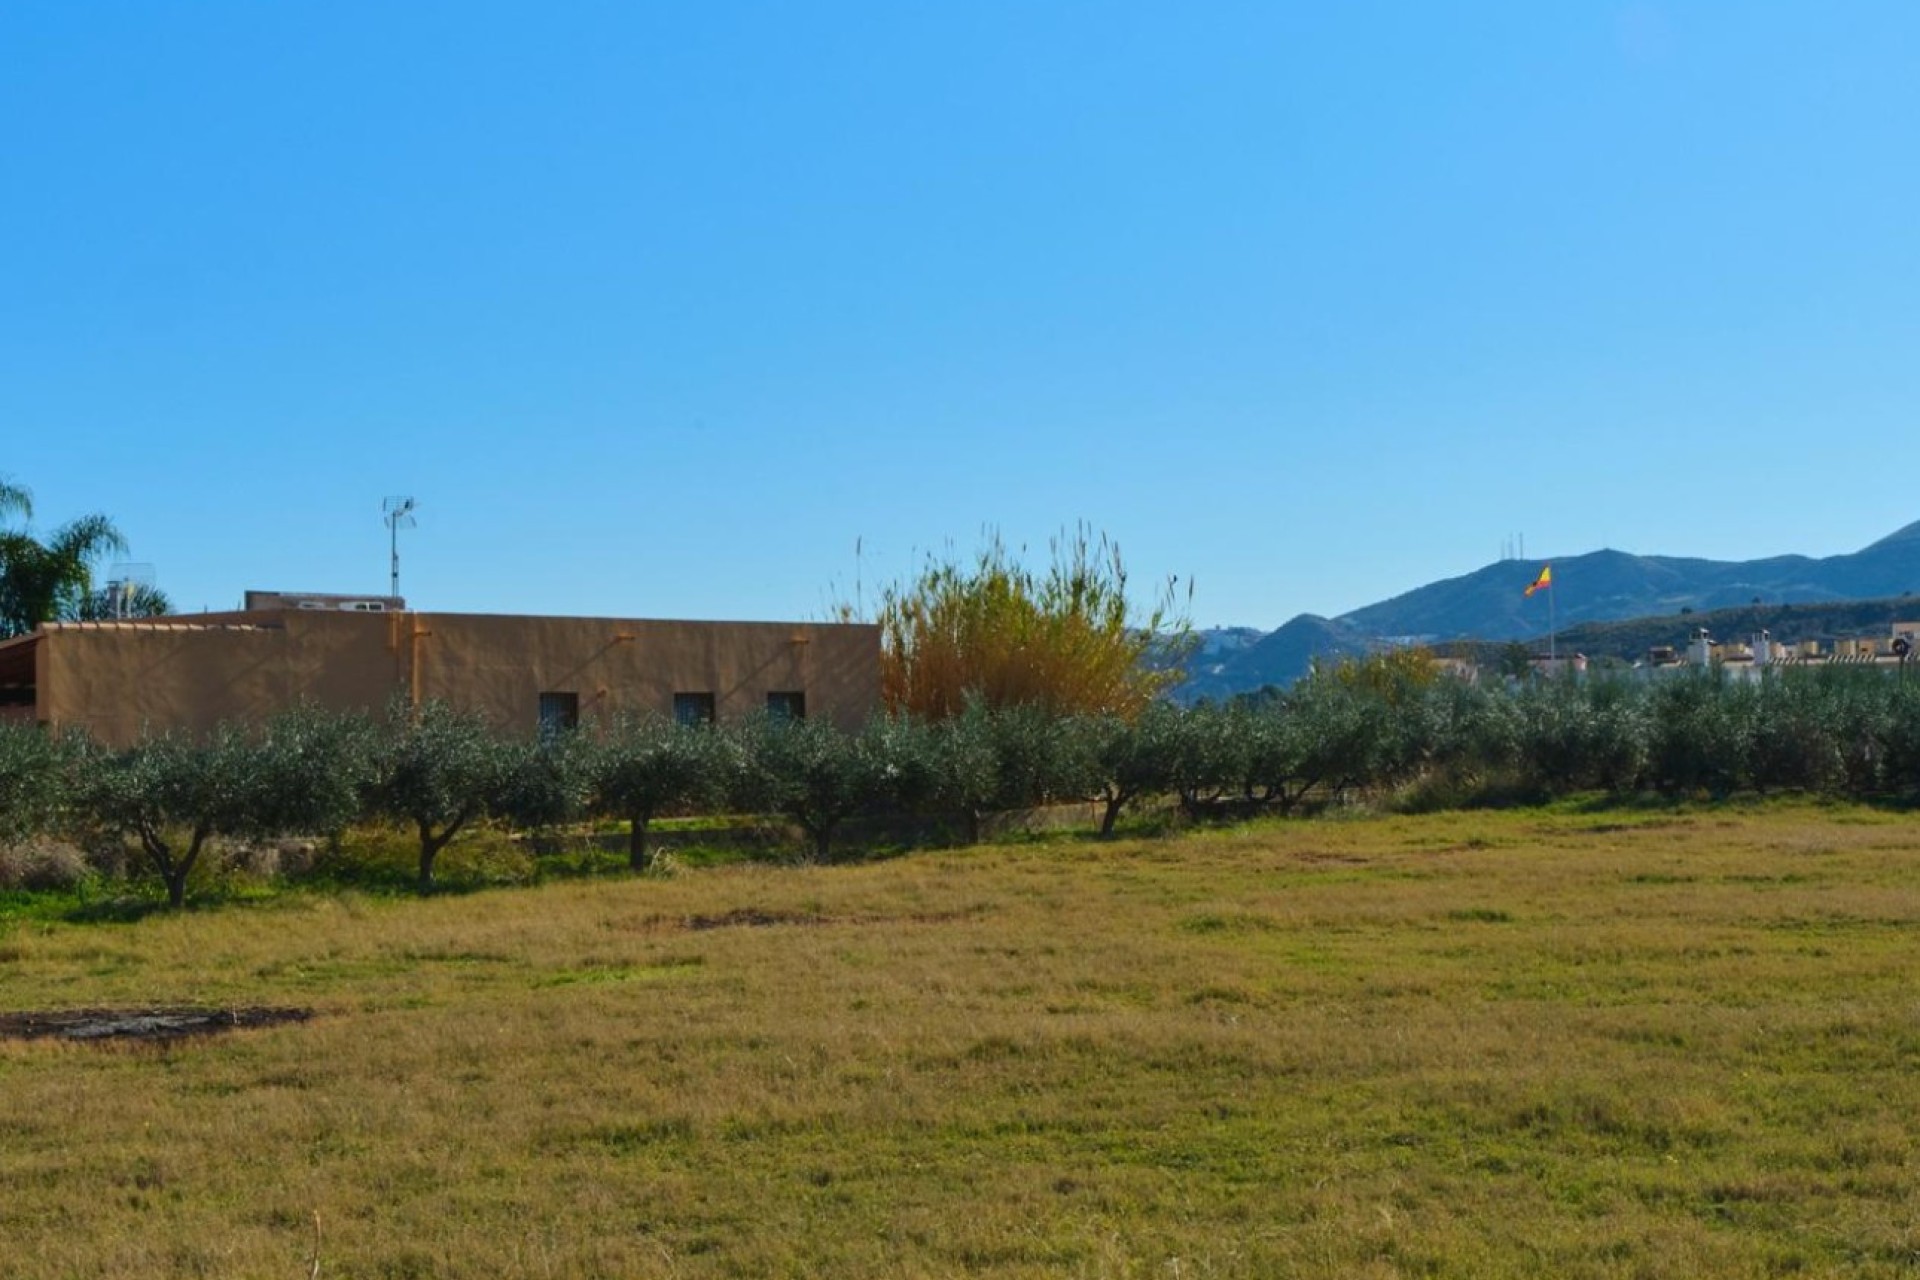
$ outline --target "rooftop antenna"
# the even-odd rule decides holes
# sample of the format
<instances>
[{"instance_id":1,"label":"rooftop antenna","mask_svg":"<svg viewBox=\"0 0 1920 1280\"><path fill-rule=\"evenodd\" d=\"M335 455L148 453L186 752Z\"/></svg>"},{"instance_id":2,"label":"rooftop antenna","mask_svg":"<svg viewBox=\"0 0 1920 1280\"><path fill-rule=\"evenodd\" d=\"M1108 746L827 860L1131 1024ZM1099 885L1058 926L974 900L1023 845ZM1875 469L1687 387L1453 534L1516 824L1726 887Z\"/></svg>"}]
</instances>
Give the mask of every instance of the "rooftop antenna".
<instances>
[{"instance_id":1,"label":"rooftop antenna","mask_svg":"<svg viewBox=\"0 0 1920 1280\"><path fill-rule=\"evenodd\" d=\"M399 599L399 559L397 547L397 537L399 529L417 527L412 514L416 507L416 500L410 496L393 496L382 500L383 518L389 529L391 562L390 596Z\"/></svg>"}]
</instances>

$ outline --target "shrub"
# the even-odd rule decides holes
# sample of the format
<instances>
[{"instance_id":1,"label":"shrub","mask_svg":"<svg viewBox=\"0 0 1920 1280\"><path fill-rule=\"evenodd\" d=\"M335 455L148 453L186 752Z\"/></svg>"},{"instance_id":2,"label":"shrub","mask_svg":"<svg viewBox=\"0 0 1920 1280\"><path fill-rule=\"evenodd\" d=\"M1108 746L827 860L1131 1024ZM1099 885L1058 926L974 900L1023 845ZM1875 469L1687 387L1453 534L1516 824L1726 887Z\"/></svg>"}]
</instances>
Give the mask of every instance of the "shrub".
<instances>
[{"instance_id":1,"label":"shrub","mask_svg":"<svg viewBox=\"0 0 1920 1280\"><path fill-rule=\"evenodd\" d=\"M298 879L310 874L321 859L324 847L313 838L278 838L250 840L233 844L223 849L225 867L249 878L265 881Z\"/></svg>"},{"instance_id":2,"label":"shrub","mask_svg":"<svg viewBox=\"0 0 1920 1280\"><path fill-rule=\"evenodd\" d=\"M83 851L73 845L51 841L33 842L0 847L0 889L36 892L70 892L86 882L94 874Z\"/></svg>"},{"instance_id":3,"label":"shrub","mask_svg":"<svg viewBox=\"0 0 1920 1280\"><path fill-rule=\"evenodd\" d=\"M1171 617L1172 583L1156 608L1137 618L1127 593L1127 576L1117 545L1082 528L1053 542L1051 568L1040 577L1016 560L996 536L970 565L931 559L917 580L884 589L877 620L882 630L882 688L888 710L937 721L962 714L971 699L993 708L1034 705L1056 713L1135 715L1180 673L1152 659L1166 651L1165 631L1185 632Z\"/></svg>"}]
</instances>

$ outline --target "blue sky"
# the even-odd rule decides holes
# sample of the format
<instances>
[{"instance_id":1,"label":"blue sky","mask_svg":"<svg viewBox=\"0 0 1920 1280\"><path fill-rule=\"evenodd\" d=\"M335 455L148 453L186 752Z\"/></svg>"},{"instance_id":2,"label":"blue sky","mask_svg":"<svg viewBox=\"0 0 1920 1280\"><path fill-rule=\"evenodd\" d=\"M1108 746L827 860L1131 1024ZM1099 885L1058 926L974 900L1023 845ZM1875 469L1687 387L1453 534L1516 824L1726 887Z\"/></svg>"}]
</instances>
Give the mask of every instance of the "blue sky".
<instances>
[{"instance_id":1,"label":"blue sky","mask_svg":"<svg viewBox=\"0 0 1920 1280\"><path fill-rule=\"evenodd\" d=\"M232 607L246 588L379 591L387 581L383 496L416 496L420 527L402 534L402 591L422 609L723 618L822 617L834 598L910 572L926 551L973 551L986 527L1033 548L1080 520L1118 539L1137 583L1192 578L1194 623L1275 626L1301 611L1334 614L1490 562L1521 531L1534 559L1601 548L1727 558L1848 552L1920 517L1920 79L1920 5L1902 3L975 3L971 4L20 2L0 11L0 472L34 491L41 527L93 510L112 515L182 609Z\"/></svg>"}]
</instances>

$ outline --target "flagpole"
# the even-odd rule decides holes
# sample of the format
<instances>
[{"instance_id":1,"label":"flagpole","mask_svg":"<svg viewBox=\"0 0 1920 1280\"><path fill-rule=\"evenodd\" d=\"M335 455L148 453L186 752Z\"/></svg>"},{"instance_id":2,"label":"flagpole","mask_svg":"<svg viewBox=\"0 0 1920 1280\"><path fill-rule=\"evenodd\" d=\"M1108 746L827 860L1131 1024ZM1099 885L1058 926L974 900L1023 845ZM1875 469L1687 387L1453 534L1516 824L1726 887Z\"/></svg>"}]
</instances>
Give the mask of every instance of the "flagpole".
<instances>
[{"instance_id":1,"label":"flagpole","mask_svg":"<svg viewBox=\"0 0 1920 1280\"><path fill-rule=\"evenodd\" d=\"M1536 591L1547 590L1549 597L1549 611L1548 656L1550 667L1557 660L1556 641L1557 627L1553 586L1550 563L1544 565L1532 584L1527 587L1522 596L1529 599Z\"/></svg>"}]
</instances>

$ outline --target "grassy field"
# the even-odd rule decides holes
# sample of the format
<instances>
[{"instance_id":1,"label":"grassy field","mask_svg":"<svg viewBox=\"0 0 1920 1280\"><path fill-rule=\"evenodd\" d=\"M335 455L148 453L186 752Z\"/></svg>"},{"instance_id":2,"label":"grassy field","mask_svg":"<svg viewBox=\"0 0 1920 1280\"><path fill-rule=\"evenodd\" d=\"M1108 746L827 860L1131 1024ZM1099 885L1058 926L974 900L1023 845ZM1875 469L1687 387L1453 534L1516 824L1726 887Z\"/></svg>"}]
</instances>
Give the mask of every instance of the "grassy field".
<instances>
[{"instance_id":1,"label":"grassy field","mask_svg":"<svg viewBox=\"0 0 1920 1280\"><path fill-rule=\"evenodd\" d=\"M1920 1267L1920 819L1857 808L1771 807L1644 812L1539 811L1263 825L1111 846L1066 839L827 868L729 867L658 880L597 879L426 900L302 894L114 925L15 920L0 937L0 1009L185 1002L311 1005L312 1021L153 1048L0 1042L0 1274L19 1277L306 1276L336 1276L1910 1276Z\"/></svg>"}]
</instances>

